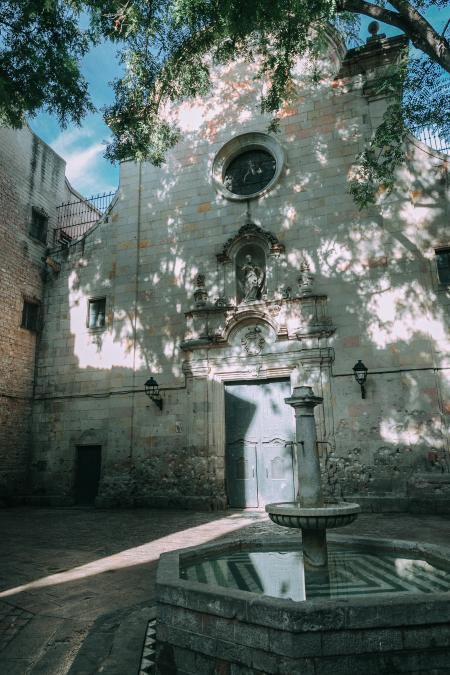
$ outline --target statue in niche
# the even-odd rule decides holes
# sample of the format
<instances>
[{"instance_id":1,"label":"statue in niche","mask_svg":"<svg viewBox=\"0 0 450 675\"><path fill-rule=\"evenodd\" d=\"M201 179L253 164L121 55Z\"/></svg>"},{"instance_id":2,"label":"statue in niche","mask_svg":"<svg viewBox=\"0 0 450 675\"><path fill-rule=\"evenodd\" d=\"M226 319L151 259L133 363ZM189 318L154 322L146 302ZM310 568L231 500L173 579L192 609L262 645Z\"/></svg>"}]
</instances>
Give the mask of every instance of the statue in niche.
<instances>
[{"instance_id":1,"label":"statue in niche","mask_svg":"<svg viewBox=\"0 0 450 675\"><path fill-rule=\"evenodd\" d=\"M265 273L263 265L256 263L260 262L254 260L254 255L250 253L246 253L243 263L237 264L237 273L241 298L241 302L250 302L261 299L265 280Z\"/></svg>"}]
</instances>

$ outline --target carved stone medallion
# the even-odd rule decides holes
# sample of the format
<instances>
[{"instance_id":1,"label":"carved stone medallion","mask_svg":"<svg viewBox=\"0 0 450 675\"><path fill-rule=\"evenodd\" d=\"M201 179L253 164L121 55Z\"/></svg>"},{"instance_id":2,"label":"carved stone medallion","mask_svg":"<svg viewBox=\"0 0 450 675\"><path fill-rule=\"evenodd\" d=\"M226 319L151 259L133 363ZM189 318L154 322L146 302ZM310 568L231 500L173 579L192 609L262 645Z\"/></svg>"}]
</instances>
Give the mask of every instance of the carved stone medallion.
<instances>
[{"instance_id":1,"label":"carved stone medallion","mask_svg":"<svg viewBox=\"0 0 450 675\"><path fill-rule=\"evenodd\" d=\"M249 328L245 334L241 339L241 342L246 352L250 356L254 356L259 355L262 351L265 345L265 340L262 334L262 330L260 326L254 326Z\"/></svg>"}]
</instances>

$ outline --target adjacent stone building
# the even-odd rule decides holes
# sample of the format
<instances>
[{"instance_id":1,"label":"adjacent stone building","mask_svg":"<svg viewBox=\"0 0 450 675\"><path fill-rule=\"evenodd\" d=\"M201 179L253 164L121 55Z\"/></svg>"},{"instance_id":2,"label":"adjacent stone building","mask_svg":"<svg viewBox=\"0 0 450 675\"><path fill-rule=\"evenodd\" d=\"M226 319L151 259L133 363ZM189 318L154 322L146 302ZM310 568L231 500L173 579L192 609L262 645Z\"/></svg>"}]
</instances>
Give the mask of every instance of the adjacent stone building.
<instances>
[{"instance_id":1,"label":"adjacent stone building","mask_svg":"<svg viewBox=\"0 0 450 675\"><path fill-rule=\"evenodd\" d=\"M310 384L325 401L316 411L324 481L330 494L356 496L366 507L447 509L450 497L448 419L450 410L448 313L449 303L449 186L447 158L410 137L406 164L399 172L396 190L372 208L359 212L347 190L355 160L380 120L387 103L373 83L406 46L403 38L373 40L363 49L346 53L338 38L330 33L328 53L320 65L321 81L312 85L308 60L297 66L295 99L281 111L280 133L267 133L269 118L259 112L260 87L251 64L237 63L216 69L211 95L169 109L184 134L162 168L136 163L122 164L119 191L106 217L83 237L51 252L62 268L46 280L34 402L32 474L32 494L68 502L94 500L99 505L144 505L215 508L253 506L291 499L295 494L292 411L284 402L294 384ZM359 359L368 367L364 399L352 368ZM143 386L151 376L160 388L148 397Z\"/></svg>"},{"instance_id":2,"label":"adjacent stone building","mask_svg":"<svg viewBox=\"0 0 450 675\"><path fill-rule=\"evenodd\" d=\"M0 222L0 299L1 309L0 332L0 446L1 450L0 483L1 494L22 494L29 490L28 478L31 446L30 432L32 399L34 390L35 354L41 326L41 315L47 242L56 224L56 207L65 197L65 162L26 126L19 131L4 128L0 129L0 191L1 199Z\"/></svg>"}]
</instances>

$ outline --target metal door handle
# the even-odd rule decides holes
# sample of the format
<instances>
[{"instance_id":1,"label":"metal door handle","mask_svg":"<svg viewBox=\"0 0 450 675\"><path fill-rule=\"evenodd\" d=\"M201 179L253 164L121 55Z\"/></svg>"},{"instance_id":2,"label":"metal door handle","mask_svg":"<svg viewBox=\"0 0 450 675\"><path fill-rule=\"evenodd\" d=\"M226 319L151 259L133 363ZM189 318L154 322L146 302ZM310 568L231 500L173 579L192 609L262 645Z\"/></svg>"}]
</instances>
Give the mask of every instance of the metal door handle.
<instances>
[{"instance_id":1,"label":"metal door handle","mask_svg":"<svg viewBox=\"0 0 450 675\"><path fill-rule=\"evenodd\" d=\"M266 468L266 476L268 479L269 475L268 468Z\"/></svg>"},{"instance_id":2,"label":"metal door handle","mask_svg":"<svg viewBox=\"0 0 450 675\"><path fill-rule=\"evenodd\" d=\"M255 475L255 470L253 466L252 472L252 476L254 479Z\"/></svg>"}]
</instances>

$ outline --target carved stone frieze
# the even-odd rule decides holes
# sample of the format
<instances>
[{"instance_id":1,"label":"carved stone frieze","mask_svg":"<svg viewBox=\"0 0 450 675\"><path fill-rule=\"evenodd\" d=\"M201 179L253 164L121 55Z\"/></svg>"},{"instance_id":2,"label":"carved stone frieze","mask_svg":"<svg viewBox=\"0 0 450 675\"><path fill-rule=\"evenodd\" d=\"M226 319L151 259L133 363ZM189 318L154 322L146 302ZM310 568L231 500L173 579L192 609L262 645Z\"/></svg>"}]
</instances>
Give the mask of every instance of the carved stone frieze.
<instances>
[{"instance_id":1,"label":"carved stone frieze","mask_svg":"<svg viewBox=\"0 0 450 675\"><path fill-rule=\"evenodd\" d=\"M185 338L181 345L183 349L191 349L200 348L208 345L212 347L226 346L229 342L230 334L242 326L253 324L262 324L270 326L277 340L300 340L306 344L310 338L322 338L332 335L335 329L330 318L327 314L327 296L308 295L301 298L290 298L268 301L261 300L242 304L237 306L227 305L221 306L217 304L194 308L185 314L187 322L187 330Z\"/></svg>"}]
</instances>

